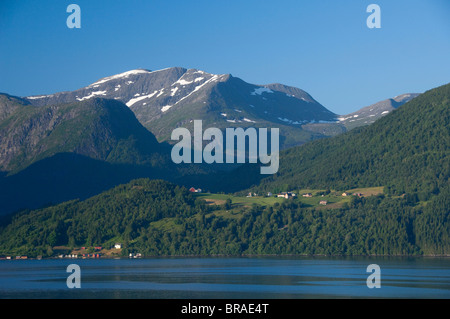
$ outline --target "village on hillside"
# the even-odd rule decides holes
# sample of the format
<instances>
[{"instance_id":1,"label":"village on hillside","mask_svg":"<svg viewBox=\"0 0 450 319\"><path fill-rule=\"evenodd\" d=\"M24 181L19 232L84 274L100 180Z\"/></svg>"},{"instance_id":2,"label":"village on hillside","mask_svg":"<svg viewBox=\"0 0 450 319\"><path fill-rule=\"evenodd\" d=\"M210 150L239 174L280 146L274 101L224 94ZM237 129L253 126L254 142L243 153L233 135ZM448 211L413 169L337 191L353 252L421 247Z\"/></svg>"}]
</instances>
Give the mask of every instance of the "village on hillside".
<instances>
[{"instance_id":1,"label":"village on hillside","mask_svg":"<svg viewBox=\"0 0 450 319\"><path fill-rule=\"evenodd\" d=\"M203 200L209 205L219 205L223 207L213 214L229 217L238 216L242 207L250 207L255 204L263 206L270 206L292 200L297 201L306 207L313 207L317 209L329 209L340 208L345 203L349 203L352 198L369 196L383 194L383 187L359 188L345 191L304 189L282 192L258 194L254 192L250 192L245 195L208 193L200 188L195 187L191 187L189 191ZM140 258L143 256L138 252L123 251L125 245L120 242L112 242L105 245L108 247L99 246L71 248L63 246L53 246L54 258L75 259L100 258L104 257L111 258L117 257ZM20 260L29 259L29 257L22 255L15 256L0 256L0 260ZM40 259L39 255L36 259Z\"/></svg>"},{"instance_id":2,"label":"village on hillside","mask_svg":"<svg viewBox=\"0 0 450 319\"><path fill-rule=\"evenodd\" d=\"M204 200L209 204L223 204L225 200L230 199L234 205L245 205L257 204L265 206L266 205L271 205L277 202L281 203L284 200L297 200L307 207L330 208L339 208L345 203L350 201L352 197L365 197L375 195L383 194L383 187L357 188L343 191L335 190L320 190L306 189L294 190L283 192L268 192L263 194L259 194L254 192L250 192L243 196L232 194L217 194L204 192L200 189L193 187L189 190Z\"/></svg>"}]
</instances>

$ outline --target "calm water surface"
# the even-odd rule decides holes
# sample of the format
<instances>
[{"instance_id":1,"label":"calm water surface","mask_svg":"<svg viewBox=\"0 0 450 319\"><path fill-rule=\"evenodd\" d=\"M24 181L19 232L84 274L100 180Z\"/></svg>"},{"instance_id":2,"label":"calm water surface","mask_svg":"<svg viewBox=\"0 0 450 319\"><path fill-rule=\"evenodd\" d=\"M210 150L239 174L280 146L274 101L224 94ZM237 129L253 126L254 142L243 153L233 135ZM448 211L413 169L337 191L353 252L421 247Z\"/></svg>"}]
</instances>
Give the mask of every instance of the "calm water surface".
<instances>
[{"instance_id":1,"label":"calm water surface","mask_svg":"<svg viewBox=\"0 0 450 319\"><path fill-rule=\"evenodd\" d=\"M77 259L0 261L0 298L167 298L265 298L269 299L288 298L450 298L450 258L335 258L253 257L251 258L160 258L138 259ZM66 284L66 280L69 275L66 270L69 264L78 264L81 269L81 289L69 289ZM367 277L371 274L365 271L370 264L378 264L381 269L381 288L369 289L366 284Z\"/></svg>"}]
</instances>

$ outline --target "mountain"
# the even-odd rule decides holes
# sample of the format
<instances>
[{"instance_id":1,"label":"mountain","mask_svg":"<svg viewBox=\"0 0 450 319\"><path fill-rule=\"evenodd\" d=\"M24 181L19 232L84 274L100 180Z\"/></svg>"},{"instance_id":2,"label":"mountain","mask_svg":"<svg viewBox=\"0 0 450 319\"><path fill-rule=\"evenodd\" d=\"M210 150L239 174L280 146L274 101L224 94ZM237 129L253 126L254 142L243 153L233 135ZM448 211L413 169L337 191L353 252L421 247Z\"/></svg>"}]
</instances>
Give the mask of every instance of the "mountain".
<instances>
[{"instance_id":1,"label":"mountain","mask_svg":"<svg viewBox=\"0 0 450 319\"><path fill-rule=\"evenodd\" d=\"M387 99L362 108L356 111L346 115L341 115L337 117L337 121L333 122L322 121L319 123L312 122L302 125L302 129L314 133L321 134L327 136L334 136L357 127L369 125L373 123L378 119L390 113L400 106L411 100L419 95L418 93L409 93L396 96L396 97Z\"/></svg>"},{"instance_id":2,"label":"mountain","mask_svg":"<svg viewBox=\"0 0 450 319\"><path fill-rule=\"evenodd\" d=\"M143 127L129 108L119 101L97 98L63 104L39 107L31 105L25 100L7 95L0 94L0 158L0 214L9 213L20 209L35 208L77 198L86 198L112 187L138 177L161 178L172 178L181 176L183 167L174 165L170 158L170 146L158 142L153 134Z\"/></svg>"},{"instance_id":3,"label":"mountain","mask_svg":"<svg viewBox=\"0 0 450 319\"><path fill-rule=\"evenodd\" d=\"M193 69L171 68L157 71L135 70L101 79L85 88L75 91L20 98L0 93L0 182L2 206L0 212L10 212L17 209L30 208L77 198L86 198L106 189L135 178L145 177L166 179L182 185L199 187L213 191L237 191L258 183L263 176L254 173L253 165L245 165L230 173L235 164L223 171L226 165L219 165L221 172L215 165L175 165L170 158L170 145L166 143L174 127L184 126L191 129L193 119L202 119L204 129L209 126L221 128L237 126L242 127L279 127L281 132L281 146L286 148L322 137L340 134L346 130L343 124L336 122L335 115L322 106L303 90L281 84L253 85L228 74L216 75ZM397 104L407 100L406 96L393 99ZM281 160L288 162L292 160L289 155Z\"/></svg>"},{"instance_id":4,"label":"mountain","mask_svg":"<svg viewBox=\"0 0 450 319\"><path fill-rule=\"evenodd\" d=\"M35 162L58 153L69 152L112 163L128 163L157 165L158 155L161 151L161 147L156 138L137 121L133 113L122 103L118 101L102 99L90 99L86 101L36 107L23 100L5 95L0 95L0 114L4 114L0 124L0 171L17 172Z\"/></svg>"},{"instance_id":5,"label":"mountain","mask_svg":"<svg viewBox=\"0 0 450 319\"><path fill-rule=\"evenodd\" d=\"M244 255L267 254L330 255L402 255L448 255L450 247L449 233L450 189L450 83L424 93L368 126L360 127L338 136L319 140L280 152L280 172L262 180L253 190L258 191L279 191L303 188L346 190L357 187L384 186L384 194L363 197L353 196L341 206L312 207L297 199L287 200L271 205L267 198L259 197L259 204L252 205L232 202L237 196L229 195L232 200L210 205L186 189L164 181L144 179L128 182L86 199L70 201L36 210L26 211L0 219L0 255L54 256L63 245L66 253L94 246L111 247L114 242L124 243L123 255L141 251L144 256L187 255ZM60 153L35 163L18 173L6 178L16 177L28 170L34 171L37 180L52 179L54 173L58 179L62 171L75 167L70 161L80 163L84 174L72 175L74 183L89 181L103 181L97 176L119 173L124 164L96 160L72 153L64 154ZM246 181L254 166L242 166L231 174L239 187L239 178ZM9 104L7 113L14 114L22 106ZM0 193L2 205L8 195L7 188L2 186ZM16 184L26 190L30 179L24 178ZM52 186L55 193L61 187L72 186L59 182ZM30 186L37 191L39 185ZM215 194L210 194L211 200L215 198Z\"/></svg>"},{"instance_id":6,"label":"mountain","mask_svg":"<svg viewBox=\"0 0 450 319\"><path fill-rule=\"evenodd\" d=\"M402 105L406 103L420 95L419 93L408 93L406 94L402 94L395 97L384 100L362 108L355 112L339 117L338 118L339 123L343 125L348 129L371 124L381 117L388 114Z\"/></svg>"},{"instance_id":7,"label":"mountain","mask_svg":"<svg viewBox=\"0 0 450 319\"><path fill-rule=\"evenodd\" d=\"M0 122L8 117L18 109L26 105L27 105L31 104L29 102L21 98L2 93L0 93Z\"/></svg>"},{"instance_id":8,"label":"mountain","mask_svg":"<svg viewBox=\"0 0 450 319\"><path fill-rule=\"evenodd\" d=\"M447 185L450 171L450 83L425 92L401 106L393 112L381 118L371 125L357 128L335 137L314 141L303 146L289 149L280 153L280 167L278 173L263 179L257 189L266 191L287 190L294 188L311 188L344 190L359 187L384 186L387 193L401 195L405 193L419 194L423 199L438 193Z\"/></svg>"},{"instance_id":9,"label":"mountain","mask_svg":"<svg viewBox=\"0 0 450 319\"><path fill-rule=\"evenodd\" d=\"M213 127L223 128L237 126L244 127L280 127L281 146L286 147L303 143L327 135L302 129L302 125L309 123L336 122L336 115L324 107L303 90L280 84L258 85L250 84L229 74L212 74L199 70L175 67L161 70L153 71L138 69L103 78L88 86L71 92L61 92L49 95L29 96L24 99L33 105L40 106L89 100L94 97L99 97L118 100L126 104L135 114L138 120L157 137L158 141L169 141L172 130L177 127L190 127L195 119L202 119L204 128Z\"/></svg>"},{"instance_id":10,"label":"mountain","mask_svg":"<svg viewBox=\"0 0 450 319\"><path fill-rule=\"evenodd\" d=\"M207 187L217 191L230 188L234 184L229 181L223 189L217 180L228 181L228 174L218 170L217 166L205 164L174 164L171 159L171 146L164 142L159 143L153 134L139 123L131 109L120 101L95 97L81 101L39 106L31 105L27 100L0 93L0 215L23 209L33 209L74 199L85 199L117 185L138 178L159 178L169 180L187 186ZM251 186L250 182L241 181L240 185Z\"/></svg>"}]
</instances>

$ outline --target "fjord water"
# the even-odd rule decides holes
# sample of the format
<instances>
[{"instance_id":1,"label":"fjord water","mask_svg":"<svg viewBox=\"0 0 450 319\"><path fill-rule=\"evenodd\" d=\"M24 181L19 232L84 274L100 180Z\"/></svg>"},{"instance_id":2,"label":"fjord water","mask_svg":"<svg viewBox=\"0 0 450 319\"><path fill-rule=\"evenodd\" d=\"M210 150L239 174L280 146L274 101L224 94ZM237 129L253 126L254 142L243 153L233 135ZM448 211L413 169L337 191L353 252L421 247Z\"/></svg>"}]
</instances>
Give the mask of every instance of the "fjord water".
<instances>
[{"instance_id":1,"label":"fjord water","mask_svg":"<svg viewBox=\"0 0 450 319\"><path fill-rule=\"evenodd\" d=\"M0 298L72 298L140 298L163 299L178 298L183 299L206 298L268 298L272 299L309 298L431 298L435 299L450 298L450 258L357 257L353 258L311 257L298 257L186 258L106 259L56 259L34 260L0 260ZM71 273L65 272L69 264L78 264L81 270L81 288L68 289L66 281ZM366 272L369 264L378 264L381 270L381 288L367 288L366 280L371 273Z\"/></svg>"}]
</instances>

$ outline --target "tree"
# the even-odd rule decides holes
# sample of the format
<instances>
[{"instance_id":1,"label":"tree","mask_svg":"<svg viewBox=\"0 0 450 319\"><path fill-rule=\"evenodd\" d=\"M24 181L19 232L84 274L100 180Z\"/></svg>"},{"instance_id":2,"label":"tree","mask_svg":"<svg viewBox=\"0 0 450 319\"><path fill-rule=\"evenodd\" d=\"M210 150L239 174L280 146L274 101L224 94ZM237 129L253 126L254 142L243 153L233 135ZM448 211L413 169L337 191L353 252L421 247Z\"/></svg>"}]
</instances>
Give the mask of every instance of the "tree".
<instances>
[{"instance_id":1,"label":"tree","mask_svg":"<svg viewBox=\"0 0 450 319\"><path fill-rule=\"evenodd\" d=\"M232 207L232 200L229 198L227 198L225 202L224 207L226 210L230 210Z\"/></svg>"}]
</instances>

